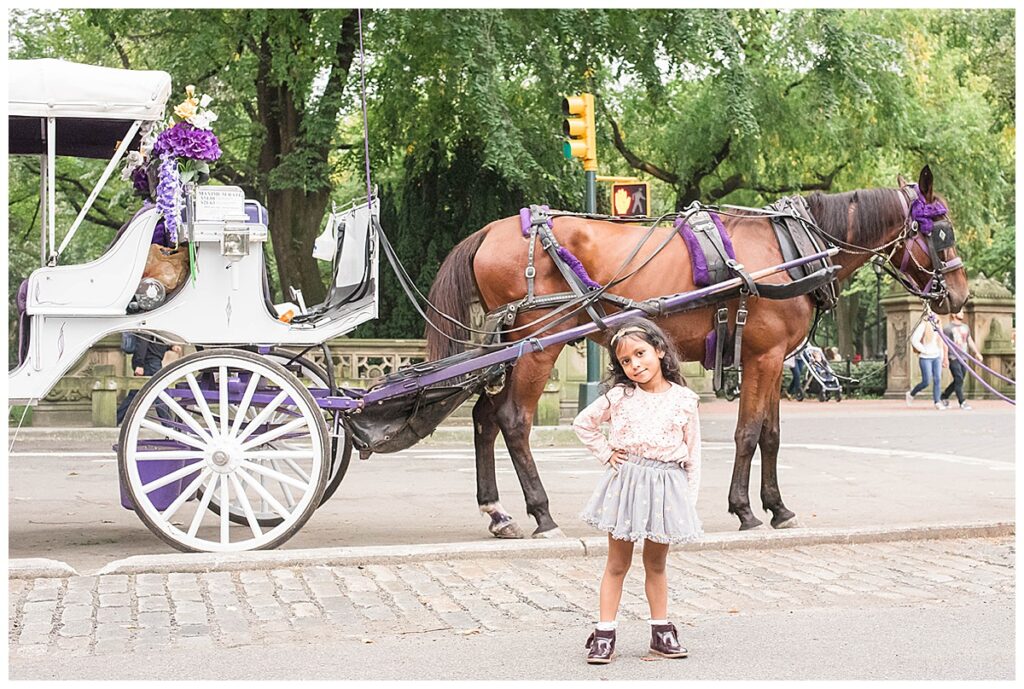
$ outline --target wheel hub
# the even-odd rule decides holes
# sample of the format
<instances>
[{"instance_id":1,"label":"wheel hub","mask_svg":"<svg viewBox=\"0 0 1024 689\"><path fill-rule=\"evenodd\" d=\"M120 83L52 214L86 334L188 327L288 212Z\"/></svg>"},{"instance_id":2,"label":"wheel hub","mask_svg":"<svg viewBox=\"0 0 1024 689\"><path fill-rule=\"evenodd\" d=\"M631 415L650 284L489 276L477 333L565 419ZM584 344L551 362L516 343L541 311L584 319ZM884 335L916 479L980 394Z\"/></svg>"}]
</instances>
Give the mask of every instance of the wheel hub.
<instances>
[{"instance_id":1,"label":"wheel hub","mask_svg":"<svg viewBox=\"0 0 1024 689\"><path fill-rule=\"evenodd\" d=\"M233 472L238 468L242 454L241 450L237 447L224 444L218 444L208 450L205 456L206 462L210 469L219 474L228 474Z\"/></svg>"}]
</instances>

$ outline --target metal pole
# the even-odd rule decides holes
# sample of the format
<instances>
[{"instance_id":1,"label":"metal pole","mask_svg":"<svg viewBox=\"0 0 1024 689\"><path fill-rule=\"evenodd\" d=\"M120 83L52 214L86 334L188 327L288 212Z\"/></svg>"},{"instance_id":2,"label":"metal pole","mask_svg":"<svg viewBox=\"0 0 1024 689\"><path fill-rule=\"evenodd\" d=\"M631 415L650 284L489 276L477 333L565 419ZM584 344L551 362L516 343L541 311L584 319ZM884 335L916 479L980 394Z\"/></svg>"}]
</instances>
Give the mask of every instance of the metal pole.
<instances>
[{"instance_id":1,"label":"metal pole","mask_svg":"<svg viewBox=\"0 0 1024 689\"><path fill-rule=\"evenodd\" d=\"M578 407L581 410L597 399L601 375L601 351L599 346L588 338L586 346L587 372L587 383L580 385ZM585 213L596 213L596 189L597 175L596 171L585 171Z\"/></svg>"},{"instance_id":2,"label":"metal pole","mask_svg":"<svg viewBox=\"0 0 1024 689\"><path fill-rule=\"evenodd\" d=\"M875 356L885 358L882 343L880 292L881 275L876 271L876 313L875 336Z\"/></svg>"}]
</instances>

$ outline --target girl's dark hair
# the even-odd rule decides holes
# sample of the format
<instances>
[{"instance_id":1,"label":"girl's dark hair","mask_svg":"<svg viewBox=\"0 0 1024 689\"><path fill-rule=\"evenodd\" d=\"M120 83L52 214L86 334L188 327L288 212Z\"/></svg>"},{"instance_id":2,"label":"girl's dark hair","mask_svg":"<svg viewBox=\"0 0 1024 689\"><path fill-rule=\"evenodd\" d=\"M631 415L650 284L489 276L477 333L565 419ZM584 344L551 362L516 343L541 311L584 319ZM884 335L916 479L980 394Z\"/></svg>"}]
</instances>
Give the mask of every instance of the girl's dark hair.
<instances>
[{"instance_id":1,"label":"girl's dark hair","mask_svg":"<svg viewBox=\"0 0 1024 689\"><path fill-rule=\"evenodd\" d=\"M610 355L610 363L607 377L603 382L603 387L607 390L619 384L634 389L637 384L627 376L616 354L615 349L622 337L634 337L642 340L653 347L664 352L664 356L661 360L662 375L669 381L685 386L686 381L680 370L679 356L672 341L661 328L649 320L642 318L628 320L614 330L609 338L607 348Z\"/></svg>"}]
</instances>

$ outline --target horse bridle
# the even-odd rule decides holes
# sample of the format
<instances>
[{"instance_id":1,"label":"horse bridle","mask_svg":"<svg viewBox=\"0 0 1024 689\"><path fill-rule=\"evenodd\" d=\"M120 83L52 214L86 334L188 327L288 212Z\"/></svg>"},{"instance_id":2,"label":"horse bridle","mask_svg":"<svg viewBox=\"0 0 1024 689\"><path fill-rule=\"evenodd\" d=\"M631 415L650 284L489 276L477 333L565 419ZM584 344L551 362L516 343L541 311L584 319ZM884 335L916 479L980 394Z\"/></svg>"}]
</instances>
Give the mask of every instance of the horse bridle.
<instances>
[{"instance_id":1,"label":"horse bridle","mask_svg":"<svg viewBox=\"0 0 1024 689\"><path fill-rule=\"evenodd\" d=\"M892 271L886 264L882 266L911 293L926 300L940 302L949 295L944 275L963 267L963 260L958 256L948 261L941 258L940 252L955 247L955 235L951 221L947 218L948 208L940 201L926 203L916 185L907 185L898 190L905 217L903 230L888 252L886 263L890 263L897 249L902 247L904 251L898 271ZM931 273L924 287L920 287L906 269L911 262L923 273ZM932 266L930 271L919 263L911 250L915 244L929 254Z\"/></svg>"}]
</instances>

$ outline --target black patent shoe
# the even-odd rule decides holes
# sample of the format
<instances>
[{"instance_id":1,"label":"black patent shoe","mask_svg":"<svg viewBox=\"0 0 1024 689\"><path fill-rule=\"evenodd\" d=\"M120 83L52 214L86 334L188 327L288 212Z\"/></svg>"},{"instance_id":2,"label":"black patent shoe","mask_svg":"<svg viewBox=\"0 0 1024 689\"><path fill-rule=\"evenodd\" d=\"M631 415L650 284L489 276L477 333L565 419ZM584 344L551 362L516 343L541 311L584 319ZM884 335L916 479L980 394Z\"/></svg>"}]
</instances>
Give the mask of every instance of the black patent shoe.
<instances>
[{"instance_id":1,"label":"black patent shoe","mask_svg":"<svg viewBox=\"0 0 1024 689\"><path fill-rule=\"evenodd\" d=\"M587 658L587 664L605 664L609 663L613 654L615 645L615 630L595 630L588 639L585 646L589 651Z\"/></svg>"},{"instance_id":2,"label":"black patent shoe","mask_svg":"<svg viewBox=\"0 0 1024 689\"><path fill-rule=\"evenodd\" d=\"M651 629L652 633L650 651L655 654L668 658L682 658L687 656L687 650L681 647L677 638L677 631L674 625L670 623L665 625L652 625Z\"/></svg>"}]
</instances>

